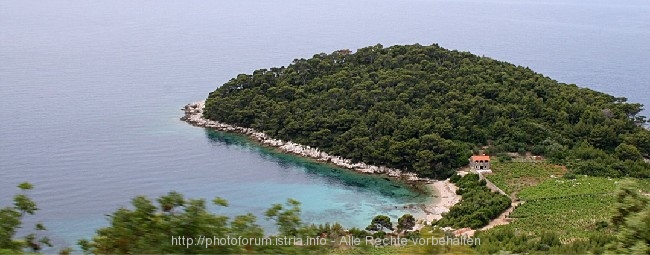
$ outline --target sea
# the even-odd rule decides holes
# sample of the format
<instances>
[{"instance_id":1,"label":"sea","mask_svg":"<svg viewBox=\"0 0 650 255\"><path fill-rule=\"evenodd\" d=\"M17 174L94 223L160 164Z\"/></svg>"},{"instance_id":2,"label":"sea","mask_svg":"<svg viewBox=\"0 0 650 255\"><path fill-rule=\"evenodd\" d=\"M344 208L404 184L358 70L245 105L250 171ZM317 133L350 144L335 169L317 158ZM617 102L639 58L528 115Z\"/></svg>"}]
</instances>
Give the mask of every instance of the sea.
<instances>
[{"instance_id":1,"label":"sea","mask_svg":"<svg viewBox=\"0 0 650 255\"><path fill-rule=\"evenodd\" d=\"M204 99L212 91L238 74L262 68L286 66L296 59L343 49L353 50L370 45L433 44L526 66L556 80L627 98L632 102L650 105L650 1L644 0L331 0L240 0L234 1L182 0L0 0L0 206L10 205L18 183L28 181L36 187L27 193L36 201L40 210L24 219L27 224L42 222L48 229L47 234L56 245L50 252L61 247L75 247L78 239L92 237L96 229L108 226L108 215L121 207L129 207L130 199L138 195L154 198L170 191L182 192L187 198L211 199L218 196L230 201L229 207L208 207L212 212L231 216L252 212L269 234L277 230L263 214L272 204L283 203L289 198L300 200L303 220L308 223L339 222L348 227L365 227L374 215L385 214L396 220L411 205L426 202L432 198L407 186L378 176L361 175L261 147L240 136L193 127L179 120L184 104ZM32 227L25 225L22 234Z\"/></svg>"}]
</instances>

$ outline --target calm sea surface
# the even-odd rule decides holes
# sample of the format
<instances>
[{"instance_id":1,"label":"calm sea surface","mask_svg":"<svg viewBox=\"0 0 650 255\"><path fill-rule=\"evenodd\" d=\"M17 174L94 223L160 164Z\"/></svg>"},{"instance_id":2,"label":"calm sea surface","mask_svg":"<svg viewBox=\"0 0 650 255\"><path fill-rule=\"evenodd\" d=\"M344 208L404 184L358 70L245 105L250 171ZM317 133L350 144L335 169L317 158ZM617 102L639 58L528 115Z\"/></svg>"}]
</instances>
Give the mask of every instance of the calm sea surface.
<instances>
[{"instance_id":1,"label":"calm sea surface","mask_svg":"<svg viewBox=\"0 0 650 255\"><path fill-rule=\"evenodd\" d=\"M96 228L107 225L105 215L128 203L134 195L158 196L173 189L195 198L223 197L231 201L231 207L214 211L234 215L250 211L259 215L272 204L295 198L303 202L305 221L313 222L338 221L349 226L363 227L375 214L386 213L396 217L402 213L393 206L422 202L425 198L402 186L377 177L361 176L260 148L239 137L192 127L178 120L183 104L205 98L209 92L239 73L250 73L256 69L289 64L293 59L346 48L353 49L379 43L386 45L439 43L442 47L467 51L526 66L562 82L573 83L626 98L650 106L650 0L617 1L457 0L403 0L341 1L280 0L276 1L132 0L55 1L49 0L0 0L0 204L6 205L18 182L31 181L37 188L31 192L41 209L30 221L42 220L50 231L49 235L60 246L74 244L77 239L90 236ZM260 217L260 223L268 228L271 224Z\"/></svg>"}]
</instances>

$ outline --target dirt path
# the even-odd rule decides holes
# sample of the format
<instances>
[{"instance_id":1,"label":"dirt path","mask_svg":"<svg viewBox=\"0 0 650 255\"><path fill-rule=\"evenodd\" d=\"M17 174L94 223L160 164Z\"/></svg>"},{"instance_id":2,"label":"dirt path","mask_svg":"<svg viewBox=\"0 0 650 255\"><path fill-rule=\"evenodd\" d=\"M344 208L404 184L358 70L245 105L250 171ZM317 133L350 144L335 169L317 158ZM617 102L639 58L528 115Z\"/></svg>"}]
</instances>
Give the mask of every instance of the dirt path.
<instances>
[{"instance_id":1,"label":"dirt path","mask_svg":"<svg viewBox=\"0 0 650 255\"><path fill-rule=\"evenodd\" d=\"M513 212L515 208L523 202L512 202L510 207L496 218L492 220L485 226L479 229L482 231L487 230L500 225L506 225L510 223L513 219L509 218L509 214ZM460 235L473 236L477 230L468 228L462 228L454 231L454 235Z\"/></svg>"},{"instance_id":2,"label":"dirt path","mask_svg":"<svg viewBox=\"0 0 650 255\"><path fill-rule=\"evenodd\" d=\"M514 194L510 196L489 180L483 176L483 174L470 168L470 172L474 173L479 175L479 180L486 180L486 185L489 189L493 191L507 196L511 199L511 203L510 207L503 212L496 218L492 220L485 226L478 230L487 230L500 225L506 225L510 223L513 219L508 216L523 202L521 201L515 201ZM468 228L463 228L455 231L454 232L455 235L462 235L473 236L477 230Z\"/></svg>"},{"instance_id":3,"label":"dirt path","mask_svg":"<svg viewBox=\"0 0 650 255\"><path fill-rule=\"evenodd\" d=\"M513 219L509 217L510 213L512 213L516 207L520 205L522 203L520 202L512 202L510 207L496 218L490 221L487 225L480 229L481 230L487 230L500 225L506 225L510 223Z\"/></svg>"}]
</instances>

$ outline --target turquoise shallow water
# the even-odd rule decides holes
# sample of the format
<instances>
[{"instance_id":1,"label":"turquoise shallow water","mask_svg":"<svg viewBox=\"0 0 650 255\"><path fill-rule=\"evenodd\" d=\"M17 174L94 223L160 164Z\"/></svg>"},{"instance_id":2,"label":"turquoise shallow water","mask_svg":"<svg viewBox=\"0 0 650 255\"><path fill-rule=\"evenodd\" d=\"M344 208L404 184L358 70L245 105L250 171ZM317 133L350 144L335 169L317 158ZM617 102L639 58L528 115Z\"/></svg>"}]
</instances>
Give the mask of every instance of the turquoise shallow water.
<instances>
[{"instance_id":1,"label":"turquoise shallow water","mask_svg":"<svg viewBox=\"0 0 650 255\"><path fill-rule=\"evenodd\" d=\"M418 202L423 199L403 187L376 177L356 175L255 146L236 136L214 133L190 126L178 120L183 105L205 98L209 92L239 73L250 73L255 69L286 65L296 58L345 48L354 49L378 43L387 44L438 43L443 47L464 50L529 67L562 82L574 83L650 105L650 2L642 0L620 2L608 1L549 0L545 1L475 0L334 0L330 1L296 0L260 1L84 0L0 0L0 200L0 204L8 204L7 196L14 193L16 184L23 181L33 182L37 189L31 192L41 209L31 221L42 220L50 229L49 235L59 246L72 245L78 238L90 236L96 228L107 224L105 216L137 195L157 196L174 189L190 197L210 199L217 195L231 200L231 207L222 213L237 214L249 211L259 214L273 203L281 203L290 197L302 200L305 220L320 222L334 220L350 225L365 226L373 214L386 213L397 216L394 205Z\"/></svg>"}]
</instances>

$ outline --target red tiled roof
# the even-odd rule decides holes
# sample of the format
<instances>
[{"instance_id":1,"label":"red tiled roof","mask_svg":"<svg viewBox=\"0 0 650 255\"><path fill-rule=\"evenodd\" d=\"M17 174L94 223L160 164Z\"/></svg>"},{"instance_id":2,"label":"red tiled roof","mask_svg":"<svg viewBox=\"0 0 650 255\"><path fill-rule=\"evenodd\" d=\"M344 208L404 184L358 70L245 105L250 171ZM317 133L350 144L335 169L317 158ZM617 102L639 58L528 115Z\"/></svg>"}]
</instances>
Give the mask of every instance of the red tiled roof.
<instances>
[{"instance_id":1,"label":"red tiled roof","mask_svg":"<svg viewBox=\"0 0 650 255\"><path fill-rule=\"evenodd\" d=\"M490 161L490 157L488 156L482 155L484 156L480 156L474 155L476 156L472 156L471 159L473 161L479 161L481 160L486 161Z\"/></svg>"}]
</instances>

